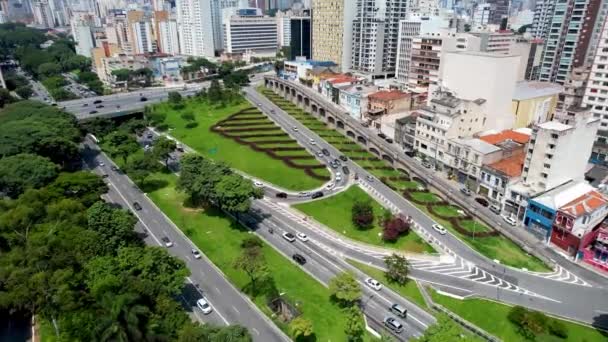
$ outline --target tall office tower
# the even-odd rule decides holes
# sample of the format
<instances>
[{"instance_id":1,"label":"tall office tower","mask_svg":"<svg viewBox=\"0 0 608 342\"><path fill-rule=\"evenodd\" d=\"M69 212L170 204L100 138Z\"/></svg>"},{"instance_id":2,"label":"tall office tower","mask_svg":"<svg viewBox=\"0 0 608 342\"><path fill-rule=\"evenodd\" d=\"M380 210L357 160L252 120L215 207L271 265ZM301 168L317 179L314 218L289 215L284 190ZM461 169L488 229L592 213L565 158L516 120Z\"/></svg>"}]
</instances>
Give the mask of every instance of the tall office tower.
<instances>
[{"instance_id":1,"label":"tall office tower","mask_svg":"<svg viewBox=\"0 0 608 342\"><path fill-rule=\"evenodd\" d=\"M485 0L485 4L490 4L491 8L488 24L499 25L502 23L503 18L508 18L509 14L510 0Z\"/></svg>"},{"instance_id":2,"label":"tall office tower","mask_svg":"<svg viewBox=\"0 0 608 342\"><path fill-rule=\"evenodd\" d=\"M419 0L412 3L412 8L410 12L416 13L422 16L439 16L439 10L440 6L437 0Z\"/></svg>"},{"instance_id":3,"label":"tall office tower","mask_svg":"<svg viewBox=\"0 0 608 342\"><path fill-rule=\"evenodd\" d=\"M287 57L291 60L302 56L308 59L312 59L312 48L311 44L312 40L311 31L311 17L290 17L290 39L289 43L290 49L290 55Z\"/></svg>"},{"instance_id":4,"label":"tall office tower","mask_svg":"<svg viewBox=\"0 0 608 342\"><path fill-rule=\"evenodd\" d=\"M590 108L596 118L601 118L600 130L604 131L608 130L608 27L606 19L601 32L601 37L589 75L585 89L583 100L583 106Z\"/></svg>"},{"instance_id":5,"label":"tall office tower","mask_svg":"<svg viewBox=\"0 0 608 342\"><path fill-rule=\"evenodd\" d=\"M55 27L55 25L52 12L48 2L45 0L40 0L33 3L33 10L35 23L45 28L51 28Z\"/></svg>"},{"instance_id":6,"label":"tall office tower","mask_svg":"<svg viewBox=\"0 0 608 342\"><path fill-rule=\"evenodd\" d=\"M592 64L599 41L601 39L602 31L607 15L608 0L590 0L588 11L592 13L592 15L584 18L583 29L591 34L583 63L588 66Z\"/></svg>"},{"instance_id":7,"label":"tall office tower","mask_svg":"<svg viewBox=\"0 0 608 342\"><path fill-rule=\"evenodd\" d=\"M352 38L353 21L356 14L356 9L349 0L312 0L312 26L313 50L312 52L314 60L331 61L339 65L339 66L345 72L351 68Z\"/></svg>"},{"instance_id":8,"label":"tall office tower","mask_svg":"<svg viewBox=\"0 0 608 342\"><path fill-rule=\"evenodd\" d=\"M486 3L476 5L473 11L472 22L474 27L481 27L489 24L491 15L491 5Z\"/></svg>"},{"instance_id":9,"label":"tall office tower","mask_svg":"<svg viewBox=\"0 0 608 342\"><path fill-rule=\"evenodd\" d=\"M373 75L389 74L393 74L395 69L398 41L399 25L399 21L405 19L408 9L409 0L357 0L357 11L355 19L352 24L353 28L352 57L352 69Z\"/></svg>"},{"instance_id":10,"label":"tall office tower","mask_svg":"<svg viewBox=\"0 0 608 342\"><path fill-rule=\"evenodd\" d=\"M225 9L233 8L237 8L241 6L241 1L237 0L211 0L212 23L213 37L214 42L215 50L222 50L224 38L223 37L223 13Z\"/></svg>"},{"instance_id":11,"label":"tall office tower","mask_svg":"<svg viewBox=\"0 0 608 342\"><path fill-rule=\"evenodd\" d=\"M228 18L224 19L225 39L224 46L227 53L253 53L257 55L268 56L275 56L277 49L277 32L276 17L261 16L261 10L256 14L251 14L249 9L238 10L237 15L233 15Z\"/></svg>"},{"instance_id":12,"label":"tall office tower","mask_svg":"<svg viewBox=\"0 0 608 342\"><path fill-rule=\"evenodd\" d=\"M211 0L176 0L178 30L180 39L180 52L186 55L193 56L210 57L214 56L215 50L215 42L214 38Z\"/></svg>"},{"instance_id":13,"label":"tall office tower","mask_svg":"<svg viewBox=\"0 0 608 342\"><path fill-rule=\"evenodd\" d=\"M67 11L63 0L49 0L48 3L53 17L53 21L56 26L67 26L69 22L69 15Z\"/></svg>"},{"instance_id":14,"label":"tall office tower","mask_svg":"<svg viewBox=\"0 0 608 342\"><path fill-rule=\"evenodd\" d=\"M547 39L549 32L549 28L551 24L551 19L553 15L554 7L556 3L556 0L537 0L535 5L534 14L531 32L533 38L538 39Z\"/></svg>"},{"instance_id":15,"label":"tall office tower","mask_svg":"<svg viewBox=\"0 0 608 342\"><path fill-rule=\"evenodd\" d=\"M541 70L539 80L564 84L572 68L582 66L585 61L592 36L591 31L595 24L600 0L563 0L555 4L552 17L550 19L550 31L547 35L543 53Z\"/></svg>"},{"instance_id":16,"label":"tall office tower","mask_svg":"<svg viewBox=\"0 0 608 342\"><path fill-rule=\"evenodd\" d=\"M399 30L397 56L395 77L398 82L405 84L407 83L410 68L412 47L412 43L414 38L420 35L421 29L421 24L420 20L405 19L400 21L400 26Z\"/></svg>"},{"instance_id":17,"label":"tall office tower","mask_svg":"<svg viewBox=\"0 0 608 342\"><path fill-rule=\"evenodd\" d=\"M278 11L275 16L277 21L278 43L280 47L285 47L290 45L291 37L291 14L289 13Z\"/></svg>"},{"instance_id":18,"label":"tall office tower","mask_svg":"<svg viewBox=\"0 0 608 342\"><path fill-rule=\"evenodd\" d=\"M179 54L179 41L177 23L175 19L171 17L167 11L158 11L154 12L155 26L155 33L158 51L162 53L173 55Z\"/></svg>"},{"instance_id":19,"label":"tall office tower","mask_svg":"<svg viewBox=\"0 0 608 342\"><path fill-rule=\"evenodd\" d=\"M152 53L156 51L156 44L153 39L152 28L151 22L145 18L143 20L131 23L131 28L133 40L132 39L133 44L134 54L143 54Z\"/></svg>"}]
</instances>

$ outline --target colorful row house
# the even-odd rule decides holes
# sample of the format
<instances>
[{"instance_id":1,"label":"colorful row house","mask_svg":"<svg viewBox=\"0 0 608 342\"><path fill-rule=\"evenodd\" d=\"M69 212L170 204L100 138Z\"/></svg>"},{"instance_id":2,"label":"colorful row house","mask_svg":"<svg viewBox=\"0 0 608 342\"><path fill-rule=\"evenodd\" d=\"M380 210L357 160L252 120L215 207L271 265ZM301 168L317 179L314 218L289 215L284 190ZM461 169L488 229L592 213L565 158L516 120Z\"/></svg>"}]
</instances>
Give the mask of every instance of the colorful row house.
<instances>
[{"instance_id":1,"label":"colorful row house","mask_svg":"<svg viewBox=\"0 0 608 342\"><path fill-rule=\"evenodd\" d=\"M596 190L592 190L575 199L559 208L556 213L550 240L552 244L563 250L569 255L592 265L603 270L608 271L608 225L604 222L608 212L608 198L603 194Z\"/></svg>"}]
</instances>

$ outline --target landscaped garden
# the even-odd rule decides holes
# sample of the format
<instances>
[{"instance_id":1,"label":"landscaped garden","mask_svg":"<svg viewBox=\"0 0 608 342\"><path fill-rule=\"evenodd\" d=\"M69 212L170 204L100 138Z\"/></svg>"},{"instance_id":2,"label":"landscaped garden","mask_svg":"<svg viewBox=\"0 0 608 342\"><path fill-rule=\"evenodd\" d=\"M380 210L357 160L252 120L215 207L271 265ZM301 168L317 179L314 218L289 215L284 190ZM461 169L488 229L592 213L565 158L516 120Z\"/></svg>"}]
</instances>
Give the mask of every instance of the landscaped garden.
<instances>
[{"instance_id":1,"label":"landscaped garden","mask_svg":"<svg viewBox=\"0 0 608 342\"><path fill-rule=\"evenodd\" d=\"M262 87L257 90L320 136L325 137L337 148L350 158L397 192L401 193L409 200L439 223L443 225L478 252L491 259L495 259L506 265L541 272L550 270L541 260L527 253L514 243L489 227L475 220L469 214L459 215L450 209L451 205L429 191L419 182L412 178L403 170L397 170L388 166L380 159L360 147L353 141L327 126L289 101L276 94L272 90Z\"/></svg>"},{"instance_id":2,"label":"landscaped garden","mask_svg":"<svg viewBox=\"0 0 608 342\"><path fill-rule=\"evenodd\" d=\"M149 111L157 127L168 130L169 134L193 148L206 157L225 162L231 167L289 190L308 190L319 187L330 178L329 170L264 115L239 96L223 105L211 105L210 101L198 98L182 99L179 105L169 102L155 105Z\"/></svg>"},{"instance_id":3,"label":"landscaped garden","mask_svg":"<svg viewBox=\"0 0 608 342\"><path fill-rule=\"evenodd\" d=\"M419 253L433 253L434 249L415 233L411 231L405 235L401 235L395 242L391 242L383 240L383 228L380 223L381 218L375 218L382 215L385 210L374 200L366 193L357 186L352 186L347 190L326 199L295 205L294 207L323 224L341 234L354 240L383 247L392 248L403 251ZM352 209L357 201L371 203L374 221L371 228L361 229L356 226L352 219Z\"/></svg>"},{"instance_id":4,"label":"landscaped garden","mask_svg":"<svg viewBox=\"0 0 608 342\"><path fill-rule=\"evenodd\" d=\"M552 318L525 310L523 315L519 312L511 314L514 309L510 306L491 301L476 298L461 300L441 295L431 290L431 295L435 303L439 304L504 341L519 341L532 340L544 342L579 341L592 342L607 341L607 335L598 331L594 328L562 320ZM534 330L532 336L526 334L532 333L526 328L522 329L518 324L522 318L516 316L525 316L524 320L529 319L534 321L524 325L530 327ZM561 337L556 334L563 335L564 331L567 337Z\"/></svg>"}]
</instances>

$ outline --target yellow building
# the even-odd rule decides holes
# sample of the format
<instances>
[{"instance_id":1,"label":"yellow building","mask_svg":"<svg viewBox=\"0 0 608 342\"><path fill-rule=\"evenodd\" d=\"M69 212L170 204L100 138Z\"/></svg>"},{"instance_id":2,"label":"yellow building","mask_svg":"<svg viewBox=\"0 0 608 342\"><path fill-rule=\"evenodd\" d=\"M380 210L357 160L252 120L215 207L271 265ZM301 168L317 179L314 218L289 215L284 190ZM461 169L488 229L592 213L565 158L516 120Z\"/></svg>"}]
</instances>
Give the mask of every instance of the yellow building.
<instances>
[{"instance_id":1,"label":"yellow building","mask_svg":"<svg viewBox=\"0 0 608 342\"><path fill-rule=\"evenodd\" d=\"M331 61L339 65L342 71L349 70L351 65L352 35L352 23L355 17L356 9L356 5L349 0L312 0L312 7L312 59L322 61Z\"/></svg>"},{"instance_id":2,"label":"yellow building","mask_svg":"<svg viewBox=\"0 0 608 342\"><path fill-rule=\"evenodd\" d=\"M512 113L515 117L515 124L513 128L517 128L528 127L534 124L549 121L554 114L556 107L559 93L563 91L563 87L558 84L546 82L530 81L532 82L525 81L517 83L512 102Z\"/></svg>"}]
</instances>

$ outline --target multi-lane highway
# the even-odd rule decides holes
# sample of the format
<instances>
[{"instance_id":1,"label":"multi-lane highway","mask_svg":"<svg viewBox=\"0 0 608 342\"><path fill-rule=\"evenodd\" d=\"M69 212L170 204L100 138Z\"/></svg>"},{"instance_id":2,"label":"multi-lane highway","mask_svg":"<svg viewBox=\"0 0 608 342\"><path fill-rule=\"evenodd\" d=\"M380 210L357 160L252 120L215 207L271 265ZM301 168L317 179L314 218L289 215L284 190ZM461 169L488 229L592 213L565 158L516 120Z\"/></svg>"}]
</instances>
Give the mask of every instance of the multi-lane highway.
<instances>
[{"instance_id":1,"label":"multi-lane highway","mask_svg":"<svg viewBox=\"0 0 608 342\"><path fill-rule=\"evenodd\" d=\"M228 281L219 269L212 264L203 254L203 258L199 259L194 258L191 251L195 246L130 180L123 172L111 170L112 161L99 151L98 147L90 141L86 141L85 159L89 167L99 174L107 174L106 180L110 190L106 196L111 201L131 210L138 219L137 229L148 234L145 242L157 246L163 246L161 239L166 236L174 245L167 250L173 255L183 260L191 272L189 279L192 298L184 298L191 306L192 311L199 319L219 325L240 324L248 328L255 341L285 341L289 340L257 307ZM214 309L212 313L206 316L196 307L195 300L201 293L209 299ZM136 210L132 205L136 202L141 206L142 210ZM197 296L197 286L200 292Z\"/></svg>"},{"instance_id":2,"label":"multi-lane highway","mask_svg":"<svg viewBox=\"0 0 608 342\"><path fill-rule=\"evenodd\" d=\"M452 234L442 235L431 229L433 220L398 194L383 184L355 163L348 161L346 165L353 171L359 174L361 180L370 179L361 183L385 205L394 210L411 216L421 229L421 234L439 246L442 252L455 257L452 263L432 265L422 264L413 274L423 280L435 283L463 294L475 294L515 304L523 305L554 314L584 322L597 324L608 328L608 322L605 317L605 309L608 305L608 293L605 282L597 277L586 277L579 272L569 272L568 267L559 267L554 273L544 274L537 274L504 266L486 258L473 250ZM244 91L247 97L262 108L268 116L284 128L297 127L302 134L300 142L313 138L320 147L327 148L333 156L341 153L249 86ZM360 255L359 259L381 266L383 262L377 257ZM332 248L344 253L349 250L348 246L341 246L334 242ZM313 232L300 224L300 228L313 235ZM557 272L564 276L556 276Z\"/></svg>"}]
</instances>

